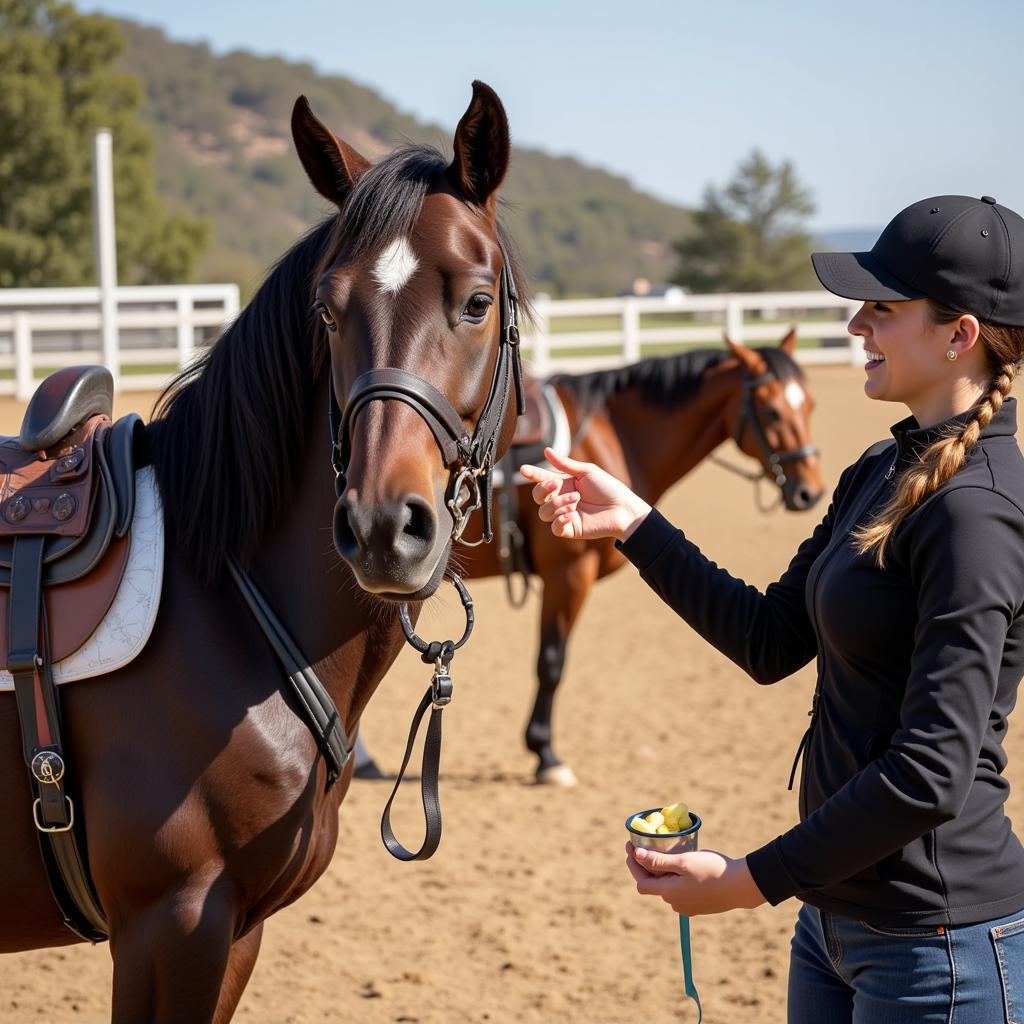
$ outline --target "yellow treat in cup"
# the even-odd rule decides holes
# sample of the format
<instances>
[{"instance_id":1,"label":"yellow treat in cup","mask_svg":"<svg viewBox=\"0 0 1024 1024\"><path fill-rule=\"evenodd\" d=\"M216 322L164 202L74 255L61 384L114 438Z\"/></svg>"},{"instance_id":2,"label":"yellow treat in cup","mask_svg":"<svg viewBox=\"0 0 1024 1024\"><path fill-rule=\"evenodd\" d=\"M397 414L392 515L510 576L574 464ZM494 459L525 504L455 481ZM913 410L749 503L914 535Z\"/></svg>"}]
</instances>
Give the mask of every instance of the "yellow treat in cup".
<instances>
[{"instance_id":1,"label":"yellow treat in cup","mask_svg":"<svg viewBox=\"0 0 1024 1024\"><path fill-rule=\"evenodd\" d=\"M665 819L662 813L658 811L655 811L648 814L645 819L650 826L655 830L666 824Z\"/></svg>"},{"instance_id":2,"label":"yellow treat in cup","mask_svg":"<svg viewBox=\"0 0 1024 1024\"><path fill-rule=\"evenodd\" d=\"M651 834L655 834L655 828L650 825L647 820L639 815L637 815L631 820L630 825L635 831Z\"/></svg>"}]
</instances>

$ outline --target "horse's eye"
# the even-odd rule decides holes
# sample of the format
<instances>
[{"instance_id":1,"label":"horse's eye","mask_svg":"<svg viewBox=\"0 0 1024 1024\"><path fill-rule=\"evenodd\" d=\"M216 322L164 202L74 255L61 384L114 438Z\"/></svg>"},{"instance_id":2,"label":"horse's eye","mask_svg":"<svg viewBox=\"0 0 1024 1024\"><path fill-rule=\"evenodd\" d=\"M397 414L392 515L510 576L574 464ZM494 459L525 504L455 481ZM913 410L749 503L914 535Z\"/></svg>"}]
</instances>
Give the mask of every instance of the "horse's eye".
<instances>
[{"instance_id":1,"label":"horse's eye","mask_svg":"<svg viewBox=\"0 0 1024 1024\"><path fill-rule=\"evenodd\" d=\"M327 307L322 304L318 304L316 308L328 329L332 331L336 330L337 325L335 320Z\"/></svg>"},{"instance_id":2,"label":"horse's eye","mask_svg":"<svg viewBox=\"0 0 1024 1024\"><path fill-rule=\"evenodd\" d=\"M779 413L773 406L765 406L763 410L763 420L768 424L773 424L778 422L781 418Z\"/></svg>"},{"instance_id":3,"label":"horse's eye","mask_svg":"<svg viewBox=\"0 0 1024 1024\"><path fill-rule=\"evenodd\" d=\"M462 319L475 323L482 322L489 308L493 302L492 298L488 295L484 293L477 293L470 299L465 308Z\"/></svg>"}]
</instances>

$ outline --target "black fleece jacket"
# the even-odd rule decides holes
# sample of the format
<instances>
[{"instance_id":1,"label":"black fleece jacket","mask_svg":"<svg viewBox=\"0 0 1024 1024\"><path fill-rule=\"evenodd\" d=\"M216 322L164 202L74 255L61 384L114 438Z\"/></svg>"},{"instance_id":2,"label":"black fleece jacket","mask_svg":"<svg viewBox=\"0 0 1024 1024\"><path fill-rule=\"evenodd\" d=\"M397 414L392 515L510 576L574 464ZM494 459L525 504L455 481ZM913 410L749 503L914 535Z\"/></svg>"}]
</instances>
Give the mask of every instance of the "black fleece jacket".
<instances>
[{"instance_id":1,"label":"black fleece jacket","mask_svg":"<svg viewBox=\"0 0 1024 1024\"><path fill-rule=\"evenodd\" d=\"M817 907L882 927L969 924L1004 916L1024 908L1024 850L1003 810L1008 791L1002 742L1024 668L1024 462L1016 443L1016 404L1009 398L961 469L902 523L892 539L885 570L854 550L849 535L887 500L900 473L944 427L965 423L965 416L922 430L911 416L891 429L895 440L879 442L843 473L824 519L799 549L782 578L761 593L716 566L654 510L626 542L618 544L651 587L700 634L760 683L774 683L816 658L818 679L800 786L800 823L746 858L761 893L774 905L794 895Z\"/></svg>"}]
</instances>

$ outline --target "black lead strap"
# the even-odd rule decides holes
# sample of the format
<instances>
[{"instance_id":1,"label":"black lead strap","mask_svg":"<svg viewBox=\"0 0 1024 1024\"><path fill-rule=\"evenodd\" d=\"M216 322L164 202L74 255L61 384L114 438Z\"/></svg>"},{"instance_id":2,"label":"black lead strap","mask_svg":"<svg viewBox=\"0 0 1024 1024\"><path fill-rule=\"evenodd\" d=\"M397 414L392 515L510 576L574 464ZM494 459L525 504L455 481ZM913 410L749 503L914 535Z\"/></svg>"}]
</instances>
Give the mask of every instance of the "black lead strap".
<instances>
[{"instance_id":1,"label":"black lead strap","mask_svg":"<svg viewBox=\"0 0 1024 1024\"><path fill-rule=\"evenodd\" d=\"M472 598L461 579L453 574L451 579L459 594L466 617L466 624L462 637L457 641L427 642L418 636L412 626L407 605L400 605L399 616L407 641L419 652L424 663L434 665L434 672L430 684L414 714L401 767L381 818L381 837L386 848L395 858L404 861L425 860L432 856L440 842L442 823L439 795L439 768L442 733L442 712L451 701L453 684L450 674L450 665L456 651L465 644L472 632L475 620ZM423 845L414 852L404 847L395 835L390 819L391 808L410 761L414 744L423 716L429 707L431 713L424 742L421 772L421 797L426 825Z\"/></svg>"}]
</instances>

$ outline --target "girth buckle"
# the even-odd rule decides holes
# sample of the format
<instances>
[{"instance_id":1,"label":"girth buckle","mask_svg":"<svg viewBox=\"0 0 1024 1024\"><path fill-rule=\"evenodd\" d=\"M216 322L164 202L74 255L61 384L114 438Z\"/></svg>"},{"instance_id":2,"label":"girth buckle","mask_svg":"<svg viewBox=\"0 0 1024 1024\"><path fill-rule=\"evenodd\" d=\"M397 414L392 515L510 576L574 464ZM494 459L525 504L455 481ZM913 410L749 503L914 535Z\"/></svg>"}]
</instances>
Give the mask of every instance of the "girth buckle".
<instances>
[{"instance_id":1,"label":"girth buckle","mask_svg":"<svg viewBox=\"0 0 1024 1024\"><path fill-rule=\"evenodd\" d=\"M33 815L36 828L42 833L61 833L71 831L74 825L74 809L72 799L66 795L64 797L67 807L67 813L68 821L66 825L46 826L41 820L40 813L41 801L38 797L33 804Z\"/></svg>"}]
</instances>

